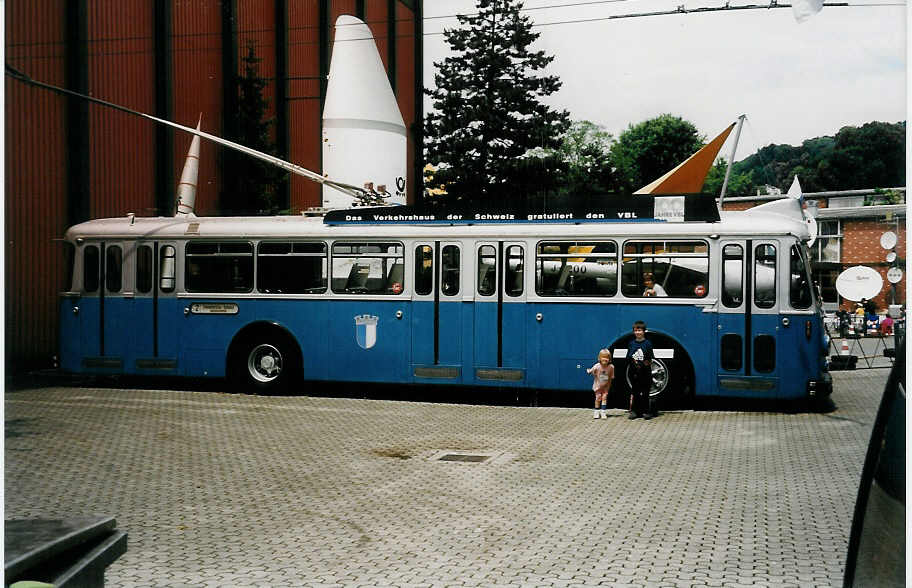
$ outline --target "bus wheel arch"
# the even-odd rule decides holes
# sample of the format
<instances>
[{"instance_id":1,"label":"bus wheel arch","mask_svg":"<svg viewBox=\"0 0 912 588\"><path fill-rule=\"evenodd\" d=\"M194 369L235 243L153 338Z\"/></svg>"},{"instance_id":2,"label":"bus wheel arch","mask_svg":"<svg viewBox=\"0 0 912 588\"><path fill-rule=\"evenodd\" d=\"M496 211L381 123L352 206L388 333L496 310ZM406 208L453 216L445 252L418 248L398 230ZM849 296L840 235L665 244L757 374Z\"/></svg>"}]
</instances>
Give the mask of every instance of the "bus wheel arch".
<instances>
[{"instance_id":1,"label":"bus wheel arch","mask_svg":"<svg viewBox=\"0 0 912 588\"><path fill-rule=\"evenodd\" d=\"M230 384L241 393L270 394L287 392L292 382L300 378L302 366L302 355L300 347L293 335L285 328L273 322L258 322L247 325L235 335L229 347L226 359L226 373Z\"/></svg>"},{"instance_id":2,"label":"bus wheel arch","mask_svg":"<svg viewBox=\"0 0 912 588\"><path fill-rule=\"evenodd\" d=\"M666 357L667 353L658 353L663 357L656 357L652 364L653 384L650 394L650 400L664 405L673 404L687 404L693 400L694 394L695 373L692 360L684 348L673 337L649 330L648 340L652 342L654 350L672 350L671 357ZM625 359L618 362L619 372L616 378L625 397L629 395L631 388L630 363ZM632 333L620 339L612 345L612 349L625 349L633 337Z\"/></svg>"}]
</instances>

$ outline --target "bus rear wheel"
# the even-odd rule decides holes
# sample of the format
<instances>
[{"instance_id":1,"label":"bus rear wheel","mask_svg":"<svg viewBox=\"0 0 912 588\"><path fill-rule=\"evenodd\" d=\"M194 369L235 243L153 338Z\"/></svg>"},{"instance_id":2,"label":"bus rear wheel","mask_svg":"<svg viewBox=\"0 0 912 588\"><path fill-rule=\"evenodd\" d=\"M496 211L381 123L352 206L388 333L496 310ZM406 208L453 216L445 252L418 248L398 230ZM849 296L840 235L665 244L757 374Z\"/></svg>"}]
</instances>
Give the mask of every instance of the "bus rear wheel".
<instances>
[{"instance_id":1,"label":"bus rear wheel","mask_svg":"<svg viewBox=\"0 0 912 588\"><path fill-rule=\"evenodd\" d=\"M276 334L263 334L247 338L239 344L231 355L228 372L233 384L242 392L260 394L274 394L288 391L290 384L298 370L298 361L296 351L292 344L288 342L286 337Z\"/></svg>"}]
</instances>

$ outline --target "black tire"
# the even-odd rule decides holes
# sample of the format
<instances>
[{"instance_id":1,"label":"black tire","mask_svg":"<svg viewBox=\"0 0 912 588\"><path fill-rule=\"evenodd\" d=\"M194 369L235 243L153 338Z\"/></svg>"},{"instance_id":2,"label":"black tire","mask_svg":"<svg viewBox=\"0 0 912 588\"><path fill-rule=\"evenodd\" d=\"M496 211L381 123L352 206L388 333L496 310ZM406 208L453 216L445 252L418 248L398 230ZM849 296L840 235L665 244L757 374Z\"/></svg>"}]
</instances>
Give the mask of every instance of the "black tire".
<instances>
[{"instance_id":1,"label":"black tire","mask_svg":"<svg viewBox=\"0 0 912 588\"><path fill-rule=\"evenodd\" d=\"M269 332L243 338L237 345L229 357L228 373L232 383L239 392L268 395L288 392L291 384L296 378L300 369L300 361L296 346L291 343L285 334L278 332Z\"/></svg>"}]
</instances>

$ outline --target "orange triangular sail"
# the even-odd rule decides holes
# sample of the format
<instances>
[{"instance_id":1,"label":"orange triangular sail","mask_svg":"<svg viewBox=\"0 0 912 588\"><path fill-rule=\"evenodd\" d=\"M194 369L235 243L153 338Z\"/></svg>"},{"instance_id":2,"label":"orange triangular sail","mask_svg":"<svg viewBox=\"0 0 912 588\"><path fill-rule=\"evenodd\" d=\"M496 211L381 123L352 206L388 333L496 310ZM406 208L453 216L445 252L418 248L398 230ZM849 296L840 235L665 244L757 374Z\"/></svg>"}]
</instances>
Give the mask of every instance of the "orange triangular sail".
<instances>
[{"instance_id":1,"label":"orange triangular sail","mask_svg":"<svg viewBox=\"0 0 912 588\"><path fill-rule=\"evenodd\" d=\"M656 180L634 192L634 194L651 194L655 195L668 194L688 194L700 192L710 169L717 155L728 136L737 123L733 123L718 136L686 160Z\"/></svg>"}]
</instances>

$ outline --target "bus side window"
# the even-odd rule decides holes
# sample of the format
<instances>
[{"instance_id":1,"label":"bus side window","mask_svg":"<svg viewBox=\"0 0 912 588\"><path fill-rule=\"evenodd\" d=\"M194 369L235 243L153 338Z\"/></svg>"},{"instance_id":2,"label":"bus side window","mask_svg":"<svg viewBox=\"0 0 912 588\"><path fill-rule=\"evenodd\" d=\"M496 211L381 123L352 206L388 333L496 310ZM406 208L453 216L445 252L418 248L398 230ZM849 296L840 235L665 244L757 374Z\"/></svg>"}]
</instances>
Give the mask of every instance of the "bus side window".
<instances>
[{"instance_id":1,"label":"bus side window","mask_svg":"<svg viewBox=\"0 0 912 588\"><path fill-rule=\"evenodd\" d=\"M522 247L518 245L512 245L507 248L505 273L506 271L505 282L506 285L505 292L508 296L514 297L522 295L523 291L524 267L524 252Z\"/></svg>"},{"instance_id":2,"label":"bus side window","mask_svg":"<svg viewBox=\"0 0 912 588\"><path fill-rule=\"evenodd\" d=\"M460 250L458 246L454 245L445 245L442 251L442 293L446 296L454 296L458 294L460 289Z\"/></svg>"},{"instance_id":3,"label":"bus side window","mask_svg":"<svg viewBox=\"0 0 912 588\"><path fill-rule=\"evenodd\" d=\"M83 269L83 290L87 293L92 293L97 291L99 287L100 254L98 246L93 245L89 245L84 248Z\"/></svg>"},{"instance_id":4,"label":"bus side window","mask_svg":"<svg viewBox=\"0 0 912 588\"><path fill-rule=\"evenodd\" d=\"M494 247L490 245L484 245L478 249L478 277L477 290L479 295L488 296L495 294L496 282L496 253Z\"/></svg>"},{"instance_id":5,"label":"bus side window","mask_svg":"<svg viewBox=\"0 0 912 588\"><path fill-rule=\"evenodd\" d=\"M774 245L768 244L760 244L755 249L754 286L755 295L753 300L758 308L772 308L776 302L776 249Z\"/></svg>"},{"instance_id":6,"label":"bus side window","mask_svg":"<svg viewBox=\"0 0 912 588\"><path fill-rule=\"evenodd\" d=\"M433 255L432 248L428 245L420 245L416 247L415 256L415 293L419 295L427 295L431 293L433 284Z\"/></svg>"},{"instance_id":7,"label":"bus side window","mask_svg":"<svg viewBox=\"0 0 912 588\"><path fill-rule=\"evenodd\" d=\"M790 304L793 309L805 309L810 308L812 301L810 286L810 280L808 277L804 260L797 245L791 246L790 263Z\"/></svg>"},{"instance_id":8,"label":"bus side window","mask_svg":"<svg viewBox=\"0 0 912 588\"><path fill-rule=\"evenodd\" d=\"M109 246L106 250L106 260L105 285L108 292L116 293L121 291L122 287L122 250L120 246Z\"/></svg>"},{"instance_id":9,"label":"bus side window","mask_svg":"<svg viewBox=\"0 0 912 588\"><path fill-rule=\"evenodd\" d=\"M260 242L257 252L257 290L264 293L279 293L292 294L325 292L327 284L326 268L327 264L327 250L324 242Z\"/></svg>"},{"instance_id":10,"label":"bus side window","mask_svg":"<svg viewBox=\"0 0 912 588\"><path fill-rule=\"evenodd\" d=\"M175 288L175 261L176 255L175 248L171 245L166 245L161 248L159 262L160 288L162 292L173 292Z\"/></svg>"},{"instance_id":11,"label":"bus side window","mask_svg":"<svg viewBox=\"0 0 912 588\"><path fill-rule=\"evenodd\" d=\"M741 246L736 244L728 244L723 249L722 286L722 302L724 306L732 308L740 307L743 301L743 250Z\"/></svg>"},{"instance_id":12,"label":"bus side window","mask_svg":"<svg viewBox=\"0 0 912 588\"><path fill-rule=\"evenodd\" d=\"M136 288L139 293L145 294L151 291L153 279L153 255L151 246L147 245L141 245L137 247L136 264Z\"/></svg>"}]
</instances>

